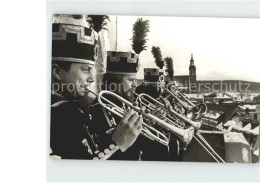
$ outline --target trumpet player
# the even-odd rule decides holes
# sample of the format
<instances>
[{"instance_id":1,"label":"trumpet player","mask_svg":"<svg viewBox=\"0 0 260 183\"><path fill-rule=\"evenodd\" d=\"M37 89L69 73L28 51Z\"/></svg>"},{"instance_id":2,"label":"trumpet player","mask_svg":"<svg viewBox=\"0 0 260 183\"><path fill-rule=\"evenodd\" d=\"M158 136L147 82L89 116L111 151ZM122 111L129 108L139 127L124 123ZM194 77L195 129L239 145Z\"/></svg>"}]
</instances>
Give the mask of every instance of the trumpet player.
<instances>
[{"instance_id":1,"label":"trumpet player","mask_svg":"<svg viewBox=\"0 0 260 183\"><path fill-rule=\"evenodd\" d=\"M116 153L120 151L126 151L136 140L142 130L142 118L138 115L131 112L126 112L119 124L115 129L111 137L102 148L98 144L98 135L96 131L93 131L94 127L91 122L91 114L87 111L83 111L77 101L79 99L86 95L87 91L86 88L89 87L94 80L94 72L96 39L93 31L86 21L85 16L81 15L54 15L53 20L52 31L52 83L51 106L51 130L50 139L51 157L56 157L63 159L108 159Z\"/></svg>"},{"instance_id":2,"label":"trumpet player","mask_svg":"<svg viewBox=\"0 0 260 183\"><path fill-rule=\"evenodd\" d=\"M107 70L103 77L102 89L107 90L113 92L127 100L135 103L134 96L133 92L134 92L137 86L136 77L138 66L138 57L136 54L128 52L108 52L107 63ZM169 153L168 150L168 146L163 145L147 138L140 134L137 139L132 146L122 153L118 154L112 158L116 160L168 160ZM102 107L99 103L97 103L92 105L91 112L93 115L93 121L96 126L96 129L101 136L99 137L100 141L100 144L104 143L111 138L111 132L116 125L119 120L116 116L105 110ZM115 103L127 112L128 106L123 105L122 103L118 103L111 98L110 100ZM102 122L107 121L106 124Z\"/></svg>"},{"instance_id":3,"label":"trumpet player","mask_svg":"<svg viewBox=\"0 0 260 183\"><path fill-rule=\"evenodd\" d=\"M176 109L178 103L177 103L173 101L169 101L169 98L166 97L166 93L164 93L165 82L163 73L158 71L160 70L156 68L144 68L144 81L141 85L137 87L136 92L137 93L139 94L144 93L161 102L164 106L165 107L160 106L156 106L155 110L152 112L156 114L154 115L158 115L158 111L162 111L160 113L164 115L159 115L161 119L165 119L165 109L167 110L171 108L172 109ZM187 146L194 134L192 127L189 132L189 130L187 130L188 137L185 142L185 143L172 133L167 133L166 131L166 134L169 138L169 160L176 161L182 161L183 151L183 149Z\"/></svg>"},{"instance_id":4,"label":"trumpet player","mask_svg":"<svg viewBox=\"0 0 260 183\"><path fill-rule=\"evenodd\" d=\"M155 68L144 68L144 80L141 85L139 85L136 89L136 93L145 93L156 99L157 98L162 95L162 89L160 86L162 83L163 85L164 79L162 73L159 72L159 69Z\"/></svg>"}]
</instances>

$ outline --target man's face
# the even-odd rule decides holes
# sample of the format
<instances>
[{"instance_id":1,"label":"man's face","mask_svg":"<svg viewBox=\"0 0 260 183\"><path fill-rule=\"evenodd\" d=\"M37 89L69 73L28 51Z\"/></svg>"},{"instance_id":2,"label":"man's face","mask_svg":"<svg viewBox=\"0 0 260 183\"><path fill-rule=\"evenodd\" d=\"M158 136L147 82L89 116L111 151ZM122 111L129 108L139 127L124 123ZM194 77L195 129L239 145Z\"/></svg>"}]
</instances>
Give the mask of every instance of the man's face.
<instances>
[{"instance_id":1,"label":"man's face","mask_svg":"<svg viewBox=\"0 0 260 183\"><path fill-rule=\"evenodd\" d=\"M133 98L133 90L134 92L137 86L136 78L136 74L132 74L132 75L123 76L122 80L121 81L120 85L118 89L118 93L123 97L124 97L129 100L132 100Z\"/></svg>"},{"instance_id":2,"label":"man's face","mask_svg":"<svg viewBox=\"0 0 260 183\"><path fill-rule=\"evenodd\" d=\"M89 64L73 63L72 63L70 68L69 71L68 71L61 69L60 73L62 89L63 89L63 94L70 97L70 98L77 99L82 97L87 94L85 93L87 92L86 87L89 87L92 82L94 82L94 66Z\"/></svg>"}]
</instances>

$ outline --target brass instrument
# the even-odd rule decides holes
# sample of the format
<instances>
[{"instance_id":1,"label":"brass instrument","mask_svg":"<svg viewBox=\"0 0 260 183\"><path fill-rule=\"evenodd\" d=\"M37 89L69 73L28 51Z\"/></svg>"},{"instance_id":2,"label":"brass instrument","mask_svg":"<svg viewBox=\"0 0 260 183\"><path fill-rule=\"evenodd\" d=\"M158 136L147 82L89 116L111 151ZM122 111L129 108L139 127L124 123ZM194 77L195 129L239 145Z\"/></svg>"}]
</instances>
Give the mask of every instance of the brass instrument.
<instances>
[{"instance_id":1,"label":"brass instrument","mask_svg":"<svg viewBox=\"0 0 260 183\"><path fill-rule=\"evenodd\" d=\"M182 129L175 126L149 113L144 112L140 107L134 105L130 102L122 97L110 91L102 91L98 94L88 89L88 91L96 95L99 103L102 107L109 111L113 114L121 118L124 116L125 110L107 98L105 97L107 96L110 98L116 99L124 105L134 110L140 114L142 114L144 117L143 127L142 134L146 137L150 139L154 140L164 145L168 145L169 141L169 139L161 132L146 123L146 119L151 120L159 126L168 131L174 134L180 138L180 140L182 140L184 144L188 144L191 140L191 136L193 136L194 132L194 128Z\"/></svg>"},{"instance_id":2,"label":"brass instrument","mask_svg":"<svg viewBox=\"0 0 260 183\"><path fill-rule=\"evenodd\" d=\"M194 135L194 138L217 162L220 162L225 163L225 162L215 151L201 134L199 131L199 129L202 123L193 121L185 116L184 116L173 110L166 109L164 105L152 97L146 94L135 94L138 95L140 103L148 108L152 110L154 110L157 106L162 107L167 111L167 115L166 116L165 121L180 128L185 128L187 123L188 124L194 126L197 131L196 132ZM173 121L170 120L172 119Z\"/></svg>"},{"instance_id":3,"label":"brass instrument","mask_svg":"<svg viewBox=\"0 0 260 183\"><path fill-rule=\"evenodd\" d=\"M126 101L131 104L132 107L134 105L132 104L118 95L112 92L108 91L102 91L98 94L95 92L89 89L86 89L90 92L97 96L99 104L107 110L111 112L113 114L121 118L123 118L125 112L122 108L115 104L114 103L103 96L105 94L109 94L115 98L119 99L118 100L122 99L125 101ZM169 141L169 140L164 134L152 127L147 125L148 124L143 123L143 129L142 134L148 138L152 140L154 140L164 145L168 145ZM104 103L105 102L107 103Z\"/></svg>"},{"instance_id":4,"label":"brass instrument","mask_svg":"<svg viewBox=\"0 0 260 183\"><path fill-rule=\"evenodd\" d=\"M206 114L207 110L207 105L205 103L201 103L196 105L189 100L187 96L177 90L176 90L173 92L164 87L164 90L171 96L181 105L187 110L192 113L191 119L194 120L198 120L200 119Z\"/></svg>"},{"instance_id":5,"label":"brass instrument","mask_svg":"<svg viewBox=\"0 0 260 183\"><path fill-rule=\"evenodd\" d=\"M162 103L150 96L146 94L143 93L138 95L140 103L145 106L145 107L150 109L153 110L158 106L163 108L165 109L167 113L166 116L166 120L169 121L168 119L173 120L175 120L170 122L173 124L175 124L175 126L182 127L182 129L185 125L185 123L189 123L192 126L197 130L199 129L202 123L201 122L197 122L193 121L185 116L179 113L174 110L168 109L166 109Z\"/></svg>"}]
</instances>

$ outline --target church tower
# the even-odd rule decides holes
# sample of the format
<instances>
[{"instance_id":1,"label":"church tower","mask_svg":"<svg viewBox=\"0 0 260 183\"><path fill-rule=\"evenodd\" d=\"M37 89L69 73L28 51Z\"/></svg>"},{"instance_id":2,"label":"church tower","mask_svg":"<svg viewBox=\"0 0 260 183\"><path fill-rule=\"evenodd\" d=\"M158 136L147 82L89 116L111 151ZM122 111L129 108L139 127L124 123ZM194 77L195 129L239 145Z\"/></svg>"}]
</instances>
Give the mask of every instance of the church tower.
<instances>
[{"instance_id":1,"label":"church tower","mask_svg":"<svg viewBox=\"0 0 260 183\"><path fill-rule=\"evenodd\" d=\"M194 65L193 54L191 54L191 57L189 69L189 80L190 78L189 84L190 84L189 88L192 93L193 93L197 90L197 86L196 73L196 66Z\"/></svg>"},{"instance_id":2,"label":"church tower","mask_svg":"<svg viewBox=\"0 0 260 183\"><path fill-rule=\"evenodd\" d=\"M190 77L196 80L196 66L194 65L193 54L191 54L191 57L189 69L189 73Z\"/></svg>"}]
</instances>

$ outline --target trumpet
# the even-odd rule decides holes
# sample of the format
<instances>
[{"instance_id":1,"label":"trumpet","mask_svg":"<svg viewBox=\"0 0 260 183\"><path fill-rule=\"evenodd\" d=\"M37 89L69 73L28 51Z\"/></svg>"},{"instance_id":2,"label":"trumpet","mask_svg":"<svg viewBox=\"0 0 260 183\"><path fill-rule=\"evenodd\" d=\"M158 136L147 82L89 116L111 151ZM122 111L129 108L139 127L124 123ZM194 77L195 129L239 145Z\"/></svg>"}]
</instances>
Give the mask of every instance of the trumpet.
<instances>
[{"instance_id":1,"label":"trumpet","mask_svg":"<svg viewBox=\"0 0 260 183\"><path fill-rule=\"evenodd\" d=\"M124 109L116 104L114 104L118 102L112 102L111 99L112 98L117 101L130 108L143 115L144 116L143 129L141 133L141 134L150 139L158 142L164 145L168 145L169 143L169 138L168 138L161 132L150 125L148 124L147 120L152 121L156 124L161 127L165 130L169 132L174 134L183 141L184 144L189 144L194 134L194 128L182 129L179 128L162 120L155 116L150 113L145 112L139 107L134 105L130 102L122 97L110 91L102 91L98 94L88 89L88 91L96 95L97 97L98 103L104 108L109 111L113 114L121 118L123 118L125 111Z\"/></svg>"},{"instance_id":2,"label":"trumpet","mask_svg":"<svg viewBox=\"0 0 260 183\"><path fill-rule=\"evenodd\" d=\"M134 109L132 104L123 98L116 94L112 92L108 91L102 91L98 94L92 90L91 90L88 88L86 88L88 92L89 92L97 96L98 102L102 107L118 117L123 118L125 111L120 107L105 97L104 95L108 95L114 97L114 99L118 99L119 101L121 100L123 105L124 104L127 103L130 108ZM156 141L162 144L167 146L169 144L169 140L164 134L152 127L145 123L143 123L143 129L141 133L143 135L149 139Z\"/></svg>"},{"instance_id":3,"label":"trumpet","mask_svg":"<svg viewBox=\"0 0 260 183\"><path fill-rule=\"evenodd\" d=\"M146 94L142 93L143 94L139 94L138 96L140 103L151 110L153 110L158 106L165 109L166 113L166 120L178 127L183 128L185 127L185 123L187 123L193 126L197 130L199 129L202 123L193 121L191 119L187 118L181 114L172 109L166 109L164 105L160 102L152 97ZM172 120L174 121L171 121Z\"/></svg>"},{"instance_id":4,"label":"trumpet","mask_svg":"<svg viewBox=\"0 0 260 183\"><path fill-rule=\"evenodd\" d=\"M139 96L139 102L152 110L153 110L157 107L156 106L162 107L166 110L168 110L168 112L165 119L168 123L170 121L171 124L173 124L181 128L185 128L187 123L195 127L196 131L197 130L195 134L194 135L194 139L210 154L212 158L219 162L225 163L225 162L215 151L201 134L199 131L199 129L202 123L200 122L195 122L190 119L185 117L173 110L166 109L164 105L155 99L150 96L146 94L135 94ZM177 120L174 122L171 121L169 119Z\"/></svg>"},{"instance_id":5,"label":"trumpet","mask_svg":"<svg viewBox=\"0 0 260 183\"><path fill-rule=\"evenodd\" d=\"M205 103L201 103L196 105L189 100L187 96L177 90L175 90L176 94L172 92L166 88L164 86L164 90L171 96L182 106L187 110L192 113L191 119L194 120L198 120L200 119L206 114L207 110L207 105ZM177 96L178 95L180 96L180 98Z\"/></svg>"}]
</instances>

